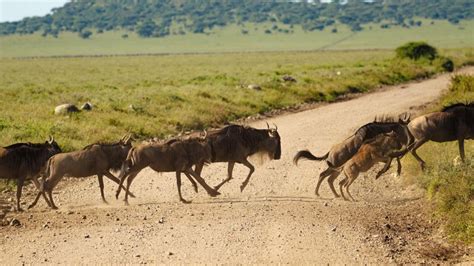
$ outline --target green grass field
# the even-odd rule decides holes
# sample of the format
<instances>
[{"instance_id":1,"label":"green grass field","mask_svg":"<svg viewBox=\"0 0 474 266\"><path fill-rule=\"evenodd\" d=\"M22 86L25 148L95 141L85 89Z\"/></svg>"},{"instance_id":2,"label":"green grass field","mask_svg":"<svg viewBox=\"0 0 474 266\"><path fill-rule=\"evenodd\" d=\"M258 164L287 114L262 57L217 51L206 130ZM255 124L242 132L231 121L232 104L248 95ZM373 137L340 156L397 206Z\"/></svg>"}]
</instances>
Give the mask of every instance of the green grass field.
<instances>
[{"instance_id":1,"label":"green grass field","mask_svg":"<svg viewBox=\"0 0 474 266\"><path fill-rule=\"evenodd\" d=\"M38 34L19 36L6 36L0 37L0 57L51 56L74 55L100 55L166 53L212 53L235 52L278 51L300 51L356 49L392 49L408 41L426 41L439 48L462 48L474 46L474 21L463 21L458 25L453 25L446 21L437 21L432 26L429 20L423 20L422 26L410 28L394 27L387 29L381 29L379 25L366 25L364 31L353 33L345 25L337 25L338 33L331 33L332 27L328 27L324 31L304 32L299 26L295 26L291 29L286 25L278 25L282 29L294 30L293 34L278 33L264 34L265 29L270 29L271 25L261 24L257 25L249 24L242 26L235 25L213 30L207 34L198 34L174 35L163 38L139 38L133 33L128 33L129 37L125 39L121 37L124 31L108 32L101 34L94 33L89 40L80 39L76 33L61 33L58 38L50 37L42 37ZM240 32L245 28L249 33L244 35Z\"/></svg>"},{"instance_id":2,"label":"green grass field","mask_svg":"<svg viewBox=\"0 0 474 266\"><path fill-rule=\"evenodd\" d=\"M42 141L49 135L54 135L65 150L79 149L87 144L102 140L115 140L130 131L139 138L162 137L184 130L199 129L270 110L312 101L332 101L339 95L349 92L361 92L370 90L384 84L392 84L429 76L440 70L436 66L421 62L393 60L393 51L335 51L331 52L294 52L145 56L59 58L0 59L0 143L7 144L20 141ZM53 114L54 107L63 103L81 104L89 100L97 107L91 112L84 112L68 116L57 116ZM458 64L468 61L474 61L472 49L444 51L453 57ZM287 85L279 80L285 74L293 75L299 82ZM246 85L254 83L261 85L262 91L249 90Z\"/></svg>"}]
</instances>

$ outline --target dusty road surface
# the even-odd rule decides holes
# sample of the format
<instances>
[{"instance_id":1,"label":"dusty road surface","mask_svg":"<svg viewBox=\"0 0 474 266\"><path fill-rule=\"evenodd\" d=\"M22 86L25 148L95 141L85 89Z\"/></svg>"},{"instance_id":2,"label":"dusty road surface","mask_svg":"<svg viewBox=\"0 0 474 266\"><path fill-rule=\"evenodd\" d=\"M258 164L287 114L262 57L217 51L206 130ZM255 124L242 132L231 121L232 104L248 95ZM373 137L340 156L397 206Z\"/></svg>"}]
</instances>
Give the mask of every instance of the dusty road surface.
<instances>
[{"instance_id":1,"label":"dusty road surface","mask_svg":"<svg viewBox=\"0 0 474 266\"><path fill-rule=\"evenodd\" d=\"M49 210L43 200L36 208L20 213L9 212L7 218L17 218L22 226L0 226L0 264L41 263L234 263L344 263L348 264L375 263L413 263L470 260L469 250L460 250L443 244L436 226L424 210L427 205L420 190L398 178L392 177L393 170L375 182L373 172L358 178L350 190L358 202L347 202L334 198L325 181L322 186L320 199L314 196L316 177L327 166L321 162L302 161L297 168L291 160L298 149L308 148L316 154L322 155L335 143L352 134L357 127L373 120L375 115L400 113L435 100L448 85L450 76L446 74L423 82L387 88L349 101L331 104L307 111L270 118L267 122L277 124L282 138L282 160L266 162L258 167L245 191L241 193L239 187L248 171L245 167L237 165L233 180L221 188L222 195L211 199L201 188L198 194L194 194L188 181L184 179L184 197L193 200L192 204L181 204L178 199L174 174L158 174L146 168L136 179L131 189L138 197L130 200L131 206L124 206L123 201L114 199L115 183L106 182L106 196L110 204L102 204L96 178L64 181L60 184L54 196L59 207L57 211ZM204 169L203 175L210 185L217 185L226 175L226 164L216 164ZM31 202L34 190L30 187L23 201ZM264 120L250 124L257 127L265 127ZM3 198L13 197L13 193L2 193ZM467 68L463 72L474 73L474 68Z\"/></svg>"}]
</instances>

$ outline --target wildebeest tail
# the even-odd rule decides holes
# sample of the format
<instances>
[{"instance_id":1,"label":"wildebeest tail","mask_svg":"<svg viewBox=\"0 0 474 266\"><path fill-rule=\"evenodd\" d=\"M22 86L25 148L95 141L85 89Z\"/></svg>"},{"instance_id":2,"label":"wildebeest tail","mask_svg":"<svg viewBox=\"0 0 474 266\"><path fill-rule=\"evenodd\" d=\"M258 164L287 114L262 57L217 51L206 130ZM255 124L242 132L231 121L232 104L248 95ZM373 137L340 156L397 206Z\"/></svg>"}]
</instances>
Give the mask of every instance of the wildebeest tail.
<instances>
[{"instance_id":1,"label":"wildebeest tail","mask_svg":"<svg viewBox=\"0 0 474 266\"><path fill-rule=\"evenodd\" d=\"M302 151L298 151L293 160L294 164L297 165L298 161L302 158L310 160L315 160L320 161L324 160L328 158L329 152L325 154L325 155L321 157L317 157L307 150L300 150Z\"/></svg>"}]
</instances>

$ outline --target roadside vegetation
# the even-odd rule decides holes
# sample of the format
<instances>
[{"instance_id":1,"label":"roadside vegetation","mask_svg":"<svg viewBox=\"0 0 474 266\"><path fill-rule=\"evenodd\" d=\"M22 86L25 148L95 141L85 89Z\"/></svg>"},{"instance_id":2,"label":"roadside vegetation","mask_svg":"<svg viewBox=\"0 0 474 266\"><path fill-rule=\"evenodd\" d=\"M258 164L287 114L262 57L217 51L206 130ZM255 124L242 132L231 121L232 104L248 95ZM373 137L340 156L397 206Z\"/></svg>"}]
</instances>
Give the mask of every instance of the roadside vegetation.
<instances>
[{"instance_id":1,"label":"roadside vegetation","mask_svg":"<svg viewBox=\"0 0 474 266\"><path fill-rule=\"evenodd\" d=\"M415 181L427 190L427 196L431 201L435 207L435 217L441 221L445 226L445 230L452 240L458 240L468 244L474 243L474 145L473 141L465 141L466 160L465 164L460 163L459 152L457 142L441 143L435 143L431 142L426 144L418 150L419 155L427 161L428 169L424 174L420 169L417 161L410 155L407 156L406 163L407 176L413 177ZM474 102L474 76L462 75L457 75L452 78L452 82L450 88L441 98L438 104L429 111L437 111L450 104L461 102L467 103Z\"/></svg>"}]
</instances>

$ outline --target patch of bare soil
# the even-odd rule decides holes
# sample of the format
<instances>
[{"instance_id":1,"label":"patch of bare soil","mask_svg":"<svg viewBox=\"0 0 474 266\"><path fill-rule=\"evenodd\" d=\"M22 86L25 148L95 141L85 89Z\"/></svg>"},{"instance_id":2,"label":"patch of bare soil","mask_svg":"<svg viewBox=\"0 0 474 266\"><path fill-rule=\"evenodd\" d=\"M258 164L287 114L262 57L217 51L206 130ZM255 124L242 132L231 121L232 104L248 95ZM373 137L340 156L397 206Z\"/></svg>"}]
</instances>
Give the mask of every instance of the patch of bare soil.
<instances>
[{"instance_id":1,"label":"patch of bare soil","mask_svg":"<svg viewBox=\"0 0 474 266\"><path fill-rule=\"evenodd\" d=\"M293 165L292 158L298 150L307 148L316 154L324 154L331 146L347 137L359 126L373 120L376 115L401 113L435 100L448 85L450 75L442 75L430 80L388 88L347 101L322 106L318 108L269 118L267 122L277 124L282 140L282 159L259 164L245 191L241 193L239 187L248 171L244 166L236 166L233 180L221 188L222 195L211 199L202 189L196 194L189 183L184 183L183 196L194 201L191 205L178 202L175 174L158 174L146 168L136 179L131 189L138 197L130 200L131 206L124 206L123 202L114 198L116 184L106 181L106 194L109 204L101 203L97 178L69 179L60 183L54 195L60 210L50 211L42 200L36 208L21 213L7 212L5 219L7 226L0 226L0 264L41 263L200 263L204 262L242 264L267 263L310 264L335 263L339 264L438 263L472 262L471 250L447 242L437 224L430 217L429 205L424 198L424 192L412 185L407 185L403 177L395 177L388 173L375 182L374 171L360 176L350 190L357 202L349 202L334 198L325 181L321 189L322 198L315 197L314 190L318 175L327 166L321 162L301 161L298 166ZM217 185L226 175L226 164L214 164L204 169L203 176L210 185ZM13 205L14 192L0 194L0 209ZM24 203L31 203L35 193L31 185L25 191ZM265 121L256 121L249 124L256 127L265 127ZM466 68L463 72L474 73L474 68Z\"/></svg>"}]
</instances>

